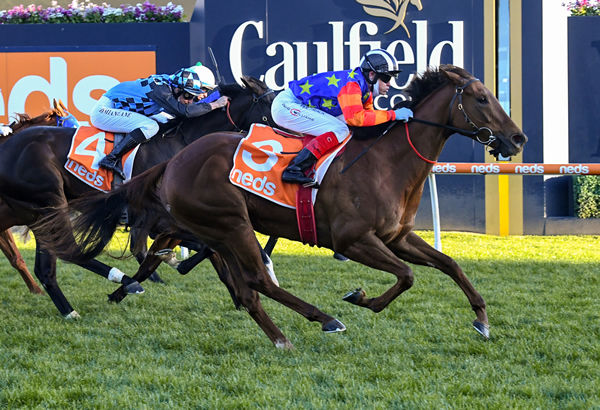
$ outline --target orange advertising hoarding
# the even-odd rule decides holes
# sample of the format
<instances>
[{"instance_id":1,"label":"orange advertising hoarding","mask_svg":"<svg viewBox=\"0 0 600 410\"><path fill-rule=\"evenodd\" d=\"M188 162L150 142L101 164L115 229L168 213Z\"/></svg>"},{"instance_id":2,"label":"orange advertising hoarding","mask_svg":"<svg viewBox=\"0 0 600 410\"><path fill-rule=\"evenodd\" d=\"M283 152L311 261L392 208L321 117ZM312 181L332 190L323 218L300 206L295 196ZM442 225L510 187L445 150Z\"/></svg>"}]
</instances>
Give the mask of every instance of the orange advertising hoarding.
<instances>
[{"instance_id":1,"label":"orange advertising hoarding","mask_svg":"<svg viewBox=\"0 0 600 410\"><path fill-rule=\"evenodd\" d=\"M0 123L7 123L15 113L26 113L30 115L37 115L49 109L53 98L61 99L78 120L85 122L89 120L89 114L96 100L107 90L118 83L148 76L156 72L156 55L155 51L70 51L68 52L12 52L0 53Z\"/></svg>"}]
</instances>

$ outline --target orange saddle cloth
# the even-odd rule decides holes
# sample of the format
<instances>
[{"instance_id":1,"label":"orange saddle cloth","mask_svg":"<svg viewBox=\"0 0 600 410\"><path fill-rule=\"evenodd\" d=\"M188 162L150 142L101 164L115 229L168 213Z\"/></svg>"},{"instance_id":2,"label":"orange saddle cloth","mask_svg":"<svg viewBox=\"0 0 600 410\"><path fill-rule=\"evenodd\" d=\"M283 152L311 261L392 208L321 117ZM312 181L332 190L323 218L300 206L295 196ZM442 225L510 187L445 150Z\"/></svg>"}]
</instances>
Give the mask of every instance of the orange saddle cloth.
<instances>
[{"instance_id":1,"label":"orange saddle cloth","mask_svg":"<svg viewBox=\"0 0 600 410\"><path fill-rule=\"evenodd\" d=\"M239 187L271 201L292 209L296 209L296 194L300 185L287 183L281 181L281 174L295 156L303 147L304 138L288 134L280 130L275 131L270 127L260 124L253 124L247 136L241 140L234 155L233 166L229 176L230 182ZM349 135L338 148L322 157L317 163L316 170L317 182L321 181L327 169L337 154L344 146L350 138ZM314 204L317 190L313 189L312 200Z\"/></svg>"},{"instance_id":2,"label":"orange saddle cloth","mask_svg":"<svg viewBox=\"0 0 600 410\"><path fill-rule=\"evenodd\" d=\"M99 161L108 153L112 150L115 137L112 133L103 131L94 127L82 126L75 131L67 158L65 168L76 177L88 185L103 192L107 192L111 190L113 179L113 172L98 166ZM123 156L122 160L123 170L129 180L133 166L133 162L139 146Z\"/></svg>"}]
</instances>

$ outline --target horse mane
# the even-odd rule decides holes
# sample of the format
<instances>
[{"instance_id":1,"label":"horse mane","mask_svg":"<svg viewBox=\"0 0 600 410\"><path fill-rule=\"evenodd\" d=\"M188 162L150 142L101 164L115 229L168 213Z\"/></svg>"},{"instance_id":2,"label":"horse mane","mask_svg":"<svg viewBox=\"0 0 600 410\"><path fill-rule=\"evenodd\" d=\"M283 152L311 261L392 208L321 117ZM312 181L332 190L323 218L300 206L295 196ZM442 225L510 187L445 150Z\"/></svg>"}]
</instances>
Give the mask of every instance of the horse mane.
<instances>
[{"instance_id":1,"label":"horse mane","mask_svg":"<svg viewBox=\"0 0 600 410\"><path fill-rule=\"evenodd\" d=\"M462 68L452 65L446 64L448 65L442 65L437 68L433 67L428 68L424 73L416 75L406 88L404 92L410 102L408 106L412 108L419 104L422 100L441 87L447 84L449 79L445 72L452 72L464 78L470 78L470 74Z\"/></svg>"},{"instance_id":2,"label":"horse mane","mask_svg":"<svg viewBox=\"0 0 600 410\"><path fill-rule=\"evenodd\" d=\"M33 118L27 114L22 114L18 113L14 114L15 120L8 126L13 129L13 133L15 133L21 129L36 125L49 125L52 117L59 115L55 108L51 110Z\"/></svg>"},{"instance_id":3,"label":"horse mane","mask_svg":"<svg viewBox=\"0 0 600 410\"><path fill-rule=\"evenodd\" d=\"M244 91L243 87L236 83L231 83L233 84L219 84L219 89L222 95L227 95L225 96L233 97L239 94Z\"/></svg>"},{"instance_id":4,"label":"horse mane","mask_svg":"<svg viewBox=\"0 0 600 410\"><path fill-rule=\"evenodd\" d=\"M244 85L243 87L237 83L227 84L219 84L219 89L221 90L221 94L226 95L232 97L239 94L247 89L250 89L258 91L258 94L262 94L268 90L268 88L264 82L253 77L249 76L242 76L241 80Z\"/></svg>"}]
</instances>

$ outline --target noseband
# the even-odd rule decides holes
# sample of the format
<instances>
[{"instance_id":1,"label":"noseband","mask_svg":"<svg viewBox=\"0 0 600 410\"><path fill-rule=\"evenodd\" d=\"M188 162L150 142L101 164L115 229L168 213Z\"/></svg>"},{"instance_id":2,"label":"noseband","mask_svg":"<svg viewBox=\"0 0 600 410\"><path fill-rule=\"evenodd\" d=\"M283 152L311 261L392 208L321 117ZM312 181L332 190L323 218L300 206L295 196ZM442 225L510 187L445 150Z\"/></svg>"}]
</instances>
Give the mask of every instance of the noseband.
<instances>
[{"instance_id":1,"label":"noseband","mask_svg":"<svg viewBox=\"0 0 600 410\"><path fill-rule=\"evenodd\" d=\"M271 94L275 92L269 88L267 91L260 95L253 94L253 99L252 104L249 109L249 112L254 105L258 104L262 99ZM240 132L243 130L238 127L234 120L232 118L230 112L230 101L227 102L226 110L227 116L230 122L233 126L236 132ZM270 123L268 114L265 114L264 110L262 106L260 106L261 111L262 115L262 121L273 128L273 124Z\"/></svg>"}]
</instances>

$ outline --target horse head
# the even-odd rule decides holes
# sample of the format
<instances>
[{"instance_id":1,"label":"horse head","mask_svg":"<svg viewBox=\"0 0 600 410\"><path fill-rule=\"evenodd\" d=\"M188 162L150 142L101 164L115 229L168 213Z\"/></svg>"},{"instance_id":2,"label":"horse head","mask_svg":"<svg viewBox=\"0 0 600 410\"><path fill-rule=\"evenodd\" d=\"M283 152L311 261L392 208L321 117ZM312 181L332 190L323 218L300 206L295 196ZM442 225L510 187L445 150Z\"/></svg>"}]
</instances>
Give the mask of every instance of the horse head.
<instances>
[{"instance_id":1,"label":"horse head","mask_svg":"<svg viewBox=\"0 0 600 410\"><path fill-rule=\"evenodd\" d=\"M450 65L442 65L439 69L450 81L455 88L449 110L449 125L465 131L460 133L490 147L490 153L498 159L498 156L509 157L521 152L527 140L526 136L507 114L491 91L480 81L461 68Z\"/></svg>"},{"instance_id":2,"label":"horse head","mask_svg":"<svg viewBox=\"0 0 600 410\"><path fill-rule=\"evenodd\" d=\"M271 115L271 105L275 95L273 91L264 82L249 76L243 76L241 80L244 86L243 87L236 84L219 86L223 94L231 97L230 104L227 109L230 120L238 130L248 130L253 123L262 123L273 126L275 124Z\"/></svg>"}]
</instances>

